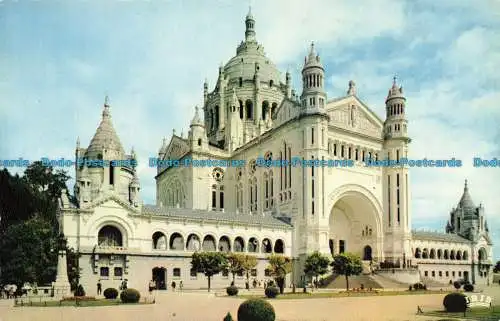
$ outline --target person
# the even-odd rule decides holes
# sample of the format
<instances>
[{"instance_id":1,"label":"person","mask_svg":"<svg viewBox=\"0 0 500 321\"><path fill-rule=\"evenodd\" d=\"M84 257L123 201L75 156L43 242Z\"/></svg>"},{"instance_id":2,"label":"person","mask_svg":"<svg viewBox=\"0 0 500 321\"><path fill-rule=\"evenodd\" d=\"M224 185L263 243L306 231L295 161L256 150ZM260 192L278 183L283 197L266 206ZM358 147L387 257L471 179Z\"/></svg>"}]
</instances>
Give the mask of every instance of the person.
<instances>
[{"instance_id":1,"label":"person","mask_svg":"<svg viewBox=\"0 0 500 321\"><path fill-rule=\"evenodd\" d=\"M179 284L179 288L181 292L183 289L183 281L181 280Z\"/></svg>"},{"instance_id":2,"label":"person","mask_svg":"<svg viewBox=\"0 0 500 321\"><path fill-rule=\"evenodd\" d=\"M253 288L256 288L257 286L257 282L255 278L253 281Z\"/></svg>"},{"instance_id":3,"label":"person","mask_svg":"<svg viewBox=\"0 0 500 321\"><path fill-rule=\"evenodd\" d=\"M126 290L127 288L127 282L128 280L126 279L124 280L123 280L121 285L120 288L122 291Z\"/></svg>"},{"instance_id":4,"label":"person","mask_svg":"<svg viewBox=\"0 0 500 321\"><path fill-rule=\"evenodd\" d=\"M247 281L246 280L245 286L247 290L250 290L249 282Z\"/></svg>"},{"instance_id":5,"label":"person","mask_svg":"<svg viewBox=\"0 0 500 321\"><path fill-rule=\"evenodd\" d=\"M99 278L97 285L97 295L101 295L102 291L102 286L101 281Z\"/></svg>"},{"instance_id":6,"label":"person","mask_svg":"<svg viewBox=\"0 0 500 321\"><path fill-rule=\"evenodd\" d=\"M171 284L172 289L174 292L176 287L176 283L174 280Z\"/></svg>"},{"instance_id":7,"label":"person","mask_svg":"<svg viewBox=\"0 0 500 321\"><path fill-rule=\"evenodd\" d=\"M154 289L155 289L156 285L154 280L151 280L149 283L149 289L150 295Z\"/></svg>"}]
</instances>

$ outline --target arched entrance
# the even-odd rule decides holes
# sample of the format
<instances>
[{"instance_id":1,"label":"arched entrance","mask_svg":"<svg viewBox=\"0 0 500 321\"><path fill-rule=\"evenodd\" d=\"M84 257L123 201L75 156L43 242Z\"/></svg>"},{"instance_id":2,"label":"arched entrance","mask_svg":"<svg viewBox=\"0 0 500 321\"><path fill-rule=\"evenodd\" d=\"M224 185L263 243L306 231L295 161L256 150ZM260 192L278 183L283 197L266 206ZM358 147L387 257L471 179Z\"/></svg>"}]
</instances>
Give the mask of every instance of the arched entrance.
<instances>
[{"instance_id":1,"label":"arched entrance","mask_svg":"<svg viewBox=\"0 0 500 321\"><path fill-rule=\"evenodd\" d=\"M162 267L156 267L152 269L152 280L155 282L157 291L158 290L166 290L167 288L166 272L166 268Z\"/></svg>"},{"instance_id":2,"label":"arched entrance","mask_svg":"<svg viewBox=\"0 0 500 321\"><path fill-rule=\"evenodd\" d=\"M332 209L330 213L329 222L329 232L328 239L323 246L329 246L330 250L334 255L345 252L357 254L362 260L377 260L381 259L382 253L382 245L379 237L381 232L381 208L379 203L373 195L369 191L358 185L347 185L340 188L330 197Z\"/></svg>"},{"instance_id":3,"label":"arched entrance","mask_svg":"<svg viewBox=\"0 0 500 321\"><path fill-rule=\"evenodd\" d=\"M372 248L368 245L364 247L364 251L363 260L370 261L372 260Z\"/></svg>"}]
</instances>

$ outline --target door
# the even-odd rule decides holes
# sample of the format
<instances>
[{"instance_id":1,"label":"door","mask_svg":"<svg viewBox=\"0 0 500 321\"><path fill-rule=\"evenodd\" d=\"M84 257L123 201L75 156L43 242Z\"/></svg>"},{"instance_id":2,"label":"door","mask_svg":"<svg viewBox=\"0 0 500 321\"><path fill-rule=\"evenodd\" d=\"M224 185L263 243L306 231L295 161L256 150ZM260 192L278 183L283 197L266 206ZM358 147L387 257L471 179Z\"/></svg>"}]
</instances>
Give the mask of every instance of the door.
<instances>
[{"instance_id":1,"label":"door","mask_svg":"<svg viewBox=\"0 0 500 321\"><path fill-rule=\"evenodd\" d=\"M166 269L163 267L156 267L152 269L152 280L155 282L157 291L158 290L166 290L167 288Z\"/></svg>"}]
</instances>

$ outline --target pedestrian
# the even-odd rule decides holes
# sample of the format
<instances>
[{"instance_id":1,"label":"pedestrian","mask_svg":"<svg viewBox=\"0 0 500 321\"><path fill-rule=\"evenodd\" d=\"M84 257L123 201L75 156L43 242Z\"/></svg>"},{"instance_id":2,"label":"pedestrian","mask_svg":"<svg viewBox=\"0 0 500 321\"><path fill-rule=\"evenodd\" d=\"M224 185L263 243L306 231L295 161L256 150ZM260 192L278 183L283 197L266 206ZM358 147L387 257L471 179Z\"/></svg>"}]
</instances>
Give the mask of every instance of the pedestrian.
<instances>
[{"instance_id":1,"label":"pedestrian","mask_svg":"<svg viewBox=\"0 0 500 321\"><path fill-rule=\"evenodd\" d=\"M174 280L171 284L172 289L174 292L176 287L176 283Z\"/></svg>"},{"instance_id":2,"label":"pedestrian","mask_svg":"<svg viewBox=\"0 0 500 321\"><path fill-rule=\"evenodd\" d=\"M181 292L183 289L183 281L181 280L179 284L179 288Z\"/></svg>"},{"instance_id":3,"label":"pedestrian","mask_svg":"<svg viewBox=\"0 0 500 321\"><path fill-rule=\"evenodd\" d=\"M97 285L97 295L101 295L102 291L102 286L101 281L99 278Z\"/></svg>"},{"instance_id":4,"label":"pedestrian","mask_svg":"<svg viewBox=\"0 0 500 321\"><path fill-rule=\"evenodd\" d=\"M150 295L154 289L155 289L156 285L154 281L155 280L151 280L149 283L149 289Z\"/></svg>"}]
</instances>

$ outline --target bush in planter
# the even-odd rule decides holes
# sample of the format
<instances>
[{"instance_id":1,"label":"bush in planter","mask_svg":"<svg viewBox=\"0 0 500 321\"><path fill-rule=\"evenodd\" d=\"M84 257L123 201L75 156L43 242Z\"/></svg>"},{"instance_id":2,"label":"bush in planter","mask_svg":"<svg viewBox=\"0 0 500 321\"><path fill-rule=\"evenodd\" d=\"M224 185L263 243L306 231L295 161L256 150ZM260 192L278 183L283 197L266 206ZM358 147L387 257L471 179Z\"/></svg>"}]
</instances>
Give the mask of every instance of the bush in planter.
<instances>
[{"instance_id":1,"label":"bush in planter","mask_svg":"<svg viewBox=\"0 0 500 321\"><path fill-rule=\"evenodd\" d=\"M238 293L238 288L236 286L232 285L228 287L227 286L226 291L228 296L236 296Z\"/></svg>"},{"instance_id":2,"label":"bush in planter","mask_svg":"<svg viewBox=\"0 0 500 321\"><path fill-rule=\"evenodd\" d=\"M456 290L457 288L457 290L461 288L461 283L459 281L455 281L454 283L453 281L453 284L455 288Z\"/></svg>"},{"instance_id":3,"label":"bush in planter","mask_svg":"<svg viewBox=\"0 0 500 321\"><path fill-rule=\"evenodd\" d=\"M446 312L465 312L467 307L467 303L465 295L461 293L455 292L456 293L451 293L446 295L443 301L443 304L445 308Z\"/></svg>"},{"instance_id":4,"label":"bush in planter","mask_svg":"<svg viewBox=\"0 0 500 321\"><path fill-rule=\"evenodd\" d=\"M467 292L473 292L474 290L474 286L472 284L468 283L469 284L465 284L463 287L464 291Z\"/></svg>"},{"instance_id":5,"label":"bush in planter","mask_svg":"<svg viewBox=\"0 0 500 321\"><path fill-rule=\"evenodd\" d=\"M76 288L75 293L74 291L74 296L77 297L84 297L85 295L85 291L82 285L80 283Z\"/></svg>"},{"instance_id":6,"label":"bush in planter","mask_svg":"<svg viewBox=\"0 0 500 321\"><path fill-rule=\"evenodd\" d=\"M117 289L113 288L108 288L104 290L103 294L106 299L115 299L117 298L119 293Z\"/></svg>"},{"instance_id":7,"label":"bush in planter","mask_svg":"<svg viewBox=\"0 0 500 321\"><path fill-rule=\"evenodd\" d=\"M126 289L120 293L120 298L123 303L135 303L139 302L140 297L140 293L136 289L130 288L128 288Z\"/></svg>"},{"instance_id":8,"label":"bush in planter","mask_svg":"<svg viewBox=\"0 0 500 321\"><path fill-rule=\"evenodd\" d=\"M249 299L241 304L239 308L237 317L238 321L275 321L275 312L273 307L270 303L265 300L261 299Z\"/></svg>"},{"instance_id":9,"label":"bush in planter","mask_svg":"<svg viewBox=\"0 0 500 321\"><path fill-rule=\"evenodd\" d=\"M279 294L279 290L278 288L274 286L270 286L265 289L265 293L266 297L270 298L274 298Z\"/></svg>"}]
</instances>

